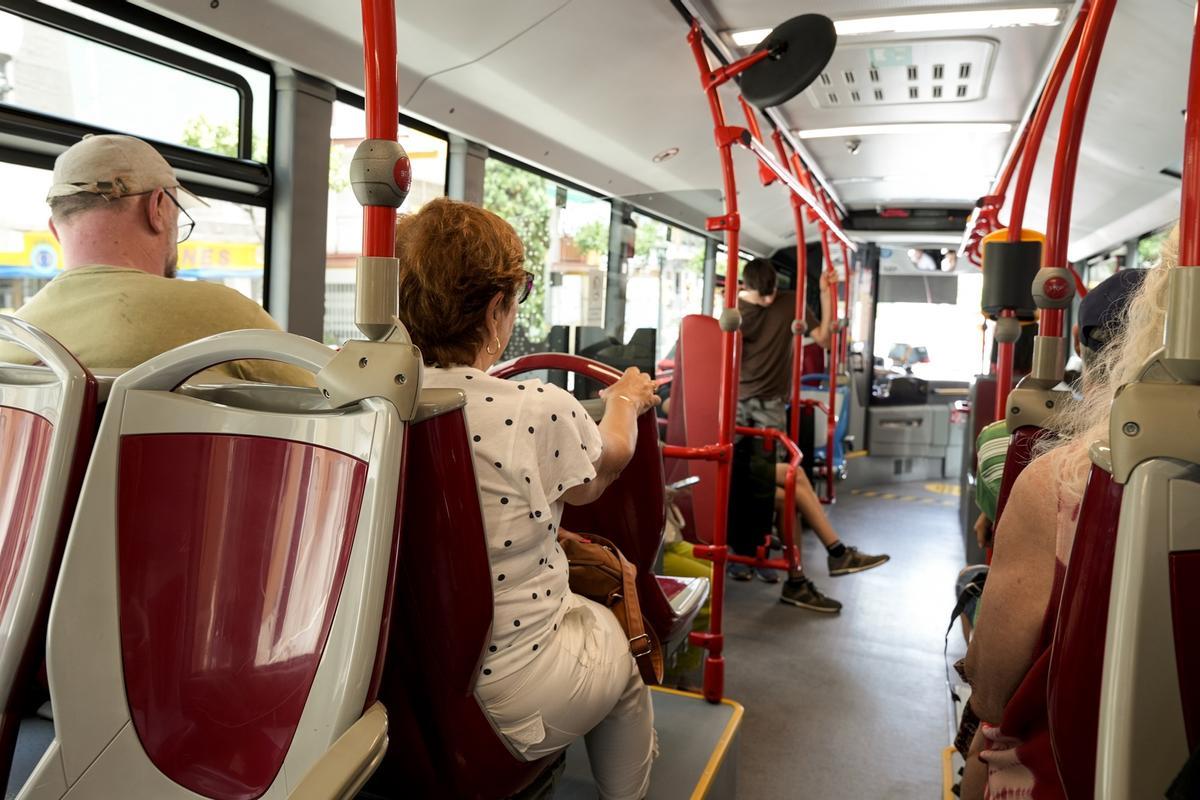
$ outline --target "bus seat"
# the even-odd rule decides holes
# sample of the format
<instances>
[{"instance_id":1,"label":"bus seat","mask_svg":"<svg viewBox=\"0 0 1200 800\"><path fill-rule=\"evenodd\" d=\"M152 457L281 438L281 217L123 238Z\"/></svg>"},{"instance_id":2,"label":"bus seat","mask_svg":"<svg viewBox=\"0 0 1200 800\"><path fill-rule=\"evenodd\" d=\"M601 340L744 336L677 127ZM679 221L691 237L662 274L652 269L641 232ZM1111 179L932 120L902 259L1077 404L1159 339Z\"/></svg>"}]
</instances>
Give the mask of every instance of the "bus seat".
<instances>
[{"instance_id":1,"label":"bus seat","mask_svg":"<svg viewBox=\"0 0 1200 800\"><path fill-rule=\"evenodd\" d=\"M554 759L523 762L509 748L474 695L474 686L491 632L493 601L490 565L462 393L452 390L424 390L408 436L401 525L410 534L402 537L388 643L380 688L380 701L393 712L391 743L381 766L367 786L371 797L427 797L496 800L513 796L533 783Z\"/></svg>"},{"instance_id":2,"label":"bus seat","mask_svg":"<svg viewBox=\"0 0 1200 800\"><path fill-rule=\"evenodd\" d=\"M1093 465L1067 570L1051 656L1048 689L1050 732L1062 782L1069 797L1111 799L1159 795L1200 743L1200 653L1195 634L1200 597L1200 465L1172 457L1154 457L1133 466L1122 487L1103 465ZM1132 394L1133 384L1114 406L1114 429L1119 423L1117 405ZM1191 394L1185 409L1195 409L1195 387L1187 387Z\"/></svg>"},{"instance_id":3,"label":"bus seat","mask_svg":"<svg viewBox=\"0 0 1200 800\"><path fill-rule=\"evenodd\" d=\"M1000 519L1013 486L1023 470L1033 461L1036 445L1049 433L1043 428L1031 425L1017 427L1011 434L1008 449L1005 455L1004 469L996 505L996 522Z\"/></svg>"},{"instance_id":4,"label":"bus seat","mask_svg":"<svg viewBox=\"0 0 1200 800\"><path fill-rule=\"evenodd\" d=\"M668 419L666 442L671 445L688 446L711 445L719 440L718 400L721 377L721 360L713 355L721 352L721 332L716 318L700 315L686 315L681 321L671 391L671 407ZM666 477L673 482L692 476L700 477L700 483L690 492L681 494L676 501L685 520L684 537L694 543L711 543L716 509L714 491L717 471L716 462L696 460L666 459Z\"/></svg>"},{"instance_id":5,"label":"bus seat","mask_svg":"<svg viewBox=\"0 0 1200 800\"><path fill-rule=\"evenodd\" d=\"M388 739L378 726L384 717L370 696L392 554L405 427L394 405L372 398L337 409L298 410L290 403L271 404L272 395L295 389L267 386L246 390L256 402L240 407L174 391L189 376L225 361L256 358L283 361L317 372L334 357L333 350L282 331L241 331L213 336L164 353L125 373L112 385L67 543L49 621L47 666L56 737L19 794L20 800L66 797L283 798L304 787L307 775L336 744L344 756L349 730L366 744L347 774L357 776L372 769Z\"/></svg>"},{"instance_id":6,"label":"bus seat","mask_svg":"<svg viewBox=\"0 0 1200 800\"><path fill-rule=\"evenodd\" d=\"M32 367L4 366L0 371L0 573L0 785L8 786L10 775L19 787L29 770L12 773L13 756L23 718L30 717L45 697L35 678L43 662L46 621L62 551L93 442L97 412L97 383L90 373L53 338L16 318L0 315L0 340L29 350L43 366Z\"/></svg>"},{"instance_id":7,"label":"bus seat","mask_svg":"<svg viewBox=\"0 0 1200 800\"><path fill-rule=\"evenodd\" d=\"M642 610L662 642L669 645L683 641L707 596L708 582L701 578L691 579L690 591L676 593L673 600L665 594L664 586L654 574L655 563L663 546L666 520L666 491L663 461L659 441L656 415L651 411L639 416L637 444L634 456L616 481L593 503L579 507L566 505L561 523L567 530L601 535L613 542L637 569L638 592ZM547 353L522 357L495 367L491 373L497 377L508 378L536 370L555 369L586 377L608 386L621 375L614 368L585 358L563 354Z\"/></svg>"}]
</instances>

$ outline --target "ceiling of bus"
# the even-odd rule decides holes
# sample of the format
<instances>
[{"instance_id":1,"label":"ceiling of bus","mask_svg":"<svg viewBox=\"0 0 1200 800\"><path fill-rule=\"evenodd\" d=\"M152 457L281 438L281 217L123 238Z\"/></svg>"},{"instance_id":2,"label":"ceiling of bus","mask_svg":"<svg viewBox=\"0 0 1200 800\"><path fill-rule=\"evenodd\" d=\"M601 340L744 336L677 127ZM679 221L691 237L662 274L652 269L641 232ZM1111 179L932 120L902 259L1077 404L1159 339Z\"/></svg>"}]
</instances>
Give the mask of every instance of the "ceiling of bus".
<instances>
[{"instance_id":1,"label":"ceiling of bus","mask_svg":"<svg viewBox=\"0 0 1200 800\"><path fill-rule=\"evenodd\" d=\"M668 0L457 0L443 3L397 4L401 102L405 111L610 195L624 197L695 228L720 208L720 174L707 109L684 37L684 22ZM1177 181L1158 172L1179 160L1192 4L1183 0L1140 0L1117 5L1084 142L1074 216L1072 257L1078 257L1169 220ZM950 134L866 136L856 155L848 151L846 138L810 139L804 143L846 206L969 204L986 190L1011 139L1009 132ZM983 40L994 44L985 92L981 100L822 108L812 92L803 93L781 109L791 127L804 128L896 122L1018 122L1062 32L1061 26L906 36L843 37L841 57L850 45L935 40L944 45ZM277 0L211 5L190 0L137 0L144 5L230 39L279 62L358 90L362 85L361 35L357 4L338 0ZM718 31L771 26L796 13L818 11L839 18L921 9L998 6L990 0L813 0L800 7L784 0L701 0L696 6ZM745 246L763 252L795 243L790 209L783 189L760 186L751 157L738 153L738 181ZM1027 219L1040 228L1051 159L1042 158ZM652 156L670 147L680 148L678 156L655 165ZM732 88L724 96L732 120L739 120ZM1044 150L1050 153L1058 126L1054 121Z\"/></svg>"}]
</instances>

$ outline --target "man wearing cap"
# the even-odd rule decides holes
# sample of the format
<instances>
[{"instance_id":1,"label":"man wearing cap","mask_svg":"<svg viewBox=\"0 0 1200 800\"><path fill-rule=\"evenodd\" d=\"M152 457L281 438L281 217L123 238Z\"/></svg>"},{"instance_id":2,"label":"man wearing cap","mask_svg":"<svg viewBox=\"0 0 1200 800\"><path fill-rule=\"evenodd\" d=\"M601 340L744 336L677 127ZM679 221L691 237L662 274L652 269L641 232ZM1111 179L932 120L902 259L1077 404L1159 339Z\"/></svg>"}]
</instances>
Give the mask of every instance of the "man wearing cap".
<instances>
[{"instance_id":1,"label":"man wearing cap","mask_svg":"<svg viewBox=\"0 0 1200 800\"><path fill-rule=\"evenodd\" d=\"M87 135L57 158L47 199L51 211L50 228L61 245L64 257L63 271L14 314L56 338L88 368L128 369L175 347L224 331L247 329L279 330L278 325L259 305L229 287L209 282L175 280L179 244L189 236L194 223L185 209L207 204L181 186L171 167L157 151L139 139L121 135ZM240 361L217 368L235 379L311 386L311 376L293 366L264 361ZM0 360L29 363L29 355L7 347L0 351Z\"/></svg>"}]
</instances>

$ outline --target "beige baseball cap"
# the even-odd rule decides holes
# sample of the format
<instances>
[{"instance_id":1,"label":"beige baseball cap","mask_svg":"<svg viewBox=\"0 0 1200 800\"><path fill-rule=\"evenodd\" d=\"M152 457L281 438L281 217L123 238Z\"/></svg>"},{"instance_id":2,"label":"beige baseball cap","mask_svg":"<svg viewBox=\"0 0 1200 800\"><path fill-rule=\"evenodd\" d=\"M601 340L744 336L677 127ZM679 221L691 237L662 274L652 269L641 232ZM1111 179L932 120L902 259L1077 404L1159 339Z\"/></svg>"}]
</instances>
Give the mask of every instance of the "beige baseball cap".
<instances>
[{"instance_id":1,"label":"beige baseball cap","mask_svg":"<svg viewBox=\"0 0 1200 800\"><path fill-rule=\"evenodd\" d=\"M151 145L132 136L111 134L97 135L87 134L77 143L58 156L54 165L53 182L46 199L82 193L92 193L114 198L143 194L159 188L174 188L181 206L191 208L209 205L181 185L170 165Z\"/></svg>"}]
</instances>

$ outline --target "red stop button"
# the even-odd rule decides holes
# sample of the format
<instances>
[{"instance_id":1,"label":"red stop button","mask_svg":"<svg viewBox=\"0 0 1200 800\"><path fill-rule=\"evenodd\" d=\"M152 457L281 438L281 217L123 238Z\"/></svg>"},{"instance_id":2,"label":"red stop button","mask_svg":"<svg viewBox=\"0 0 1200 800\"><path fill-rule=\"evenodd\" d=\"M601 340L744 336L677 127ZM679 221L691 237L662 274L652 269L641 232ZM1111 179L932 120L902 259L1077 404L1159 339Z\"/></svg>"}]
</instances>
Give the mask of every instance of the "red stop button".
<instances>
[{"instance_id":1,"label":"red stop button","mask_svg":"<svg viewBox=\"0 0 1200 800\"><path fill-rule=\"evenodd\" d=\"M411 162L406 154L396 161L393 167L393 179L395 183L401 191L407 193L411 187L412 177L412 171Z\"/></svg>"},{"instance_id":2,"label":"red stop button","mask_svg":"<svg viewBox=\"0 0 1200 800\"><path fill-rule=\"evenodd\" d=\"M1070 285L1063 277L1052 277L1045 281L1043 288L1043 292L1046 297L1052 300L1061 300L1067 297L1070 291Z\"/></svg>"}]
</instances>

